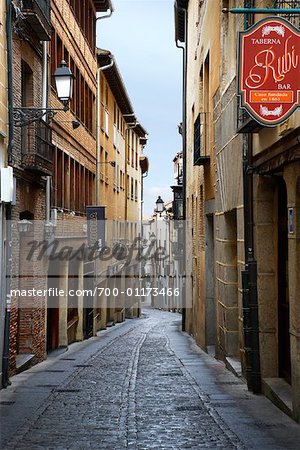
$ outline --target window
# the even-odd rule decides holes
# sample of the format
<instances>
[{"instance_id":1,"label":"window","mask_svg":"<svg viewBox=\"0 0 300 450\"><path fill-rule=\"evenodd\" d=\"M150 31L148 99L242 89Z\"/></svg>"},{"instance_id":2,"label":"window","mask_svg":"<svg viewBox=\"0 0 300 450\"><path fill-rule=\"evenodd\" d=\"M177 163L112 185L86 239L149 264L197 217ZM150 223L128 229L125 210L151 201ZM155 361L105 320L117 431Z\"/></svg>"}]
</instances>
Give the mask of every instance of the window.
<instances>
[{"instance_id":1,"label":"window","mask_svg":"<svg viewBox=\"0 0 300 450\"><path fill-rule=\"evenodd\" d=\"M134 180L135 179L131 178L131 200L134 200Z\"/></svg>"},{"instance_id":2,"label":"window","mask_svg":"<svg viewBox=\"0 0 300 450\"><path fill-rule=\"evenodd\" d=\"M105 105L107 109L108 107L108 86L106 83L105 94Z\"/></svg>"},{"instance_id":3,"label":"window","mask_svg":"<svg viewBox=\"0 0 300 450\"><path fill-rule=\"evenodd\" d=\"M118 124L117 123L117 108L115 100L114 102L114 125Z\"/></svg>"},{"instance_id":4,"label":"window","mask_svg":"<svg viewBox=\"0 0 300 450\"><path fill-rule=\"evenodd\" d=\"M108 137L109 135L109 114L107 110L105 110L105 132Z\"/></svg>"},{"instance_id":5,"label":"window","mask_svg":"<svg viewBox=\"0 0 300 450\"><path fill-rule=\"evenodd\" d=\"M75 76L75 65L74 61L72 57L70 57L70 69L74 76ZM70 104L70 108L73 113L74 113L75 107L74 109L75 102L74 97L75 99L75 92L73 92L73 94Z\"/></svg>"},{"instance_id":6,"label":"window","mask_svg":"<svg viewBox=\"0 0 300 450\"><path fill-rule=\"evenodd\" d=\"M114 129L113 142L114 146L117 147L117 129L115 123L114 125Z\"/></svg>"},{"instance_id":7,"label":"window","mask_svg":"<svg viewBox=\"0 0 300 450\"><path fill-rule=\"evenodd\" d=\"M54 153L53 158L54 162L53 181L53 192L52 196L54 205L52 206L74 211L77 213L85 213L86 206L93 203L95 175L74 159L56 147L54 147Z\"/></svg>"},{"instance_id":8,"label":"window","mask_svg":"<svg viewBox=\"0 0 300 450\"><path fill-rule=\"evenodd\" d=\"M102 146L101 145L100 152L100 179L103 183L105 179L105 172L104 174L105 169L104 168L105 164L103 164L104 160L104 151Z\"/></svg>"},{"instance_id":9,"label":"window","mask_svg":"<svg viewBox=\"0 0 300 450\"><path fill-rule=\"evenodd\" d=\"M31 106L33 103L33 73L29 65L22 60L21 65L21 107ZM26 127L22 127L21 132L21 136L22 144L21 148L23 153L27 153L28 148L30 148L33 144L32 128L27 126Z\"/></svg>"},{"instance_id":10,"label":"window","mask_svg":"<svg viewBox=\"0 0 300 450\"><path fill-rule=\"evenodd\" d=\"M96 12L92 2L88 1L76 0L69 0L69 3L73 11L73 13L86 39L90 46L93 51L96 45L95 39L96 35L96 31L95 27L96 21Z\"/></svg>"},{"instance_id":11,"label":"window","mask_svg":"<svg viewBox=\"0 0 300 450\"><path fill-rule=\"evenodd\" d=\"M116 164L114 168L114 189L118 188L117 187L117 180L118 174L117 176L118 172L118 165Z\"/></svg>"},{"instance_id":12,"label":"window","mask_svg":"<svg viewBox=\"0 0 300 450\"><path fill-rule=\"evenodd\" d=\"M300 1L298 0L275 0L273 1L273 5L272 7L280 9L300 8ZM287 14L282 14L279 16L283 17L292 23L298 28L299 28L300 24L300 16L299 14L295 15Z\"/></svg>"},{"instance_id":13,"label":"window","mask_svg":"<svg viewBox=\"0 0 300 450\"><path fill-rule=\"evenodd\" d=\"M135 182L135 198L134 196L136 203L138 200L138 184L136 179Z\"/></svg>"},{"instance_id":14,"label":"window","mask_svg":"<svg viewBox=\"0 0 300 450\"><path fill-rule=\"evenodd\" d=\"M130 197L130 187L129 183L130 179L129 175L127 175L126 186L127 195L127 199L131 198Z\"/></svg>"},{"instance_id":15,"label":"window","mask_svg":"<svg viewBox=\"0 0 300 450\"><path fill-rule=\"evenodd\" d=\"M117 129L120 130L120 111L121 110L117 109Z\"/></svg>"},{"instance_id":16,"label":"window","mask_svg":"<svg viewBox=\"0 0 300 450\"><path fill-rule=\"evenodd\" d=\"M109 178L108 173L109 168L108 159L108 153L109 152L105 151L105 165L104 163L105 169L105 181L108 185Z\"/></svg>"},{"instance_id":17,"label":"window","mask_svg":"<svg viewBox=\"0 0 300 450\"><path fill-rule=\"evenodd\" d=\"M209 52L205 59L204 66L204 77L203 84L204 90L203 88L204 110L204 124L205 126L203 132L204 130L204 139L205 151L209 153L210 133L209 121L210 107L210 55Z\"/></svg>"},{"instance_id":18,"label":"window","mask_svg":"<svg viewBox=\"0 0 300 450\"><path fill-rule=\"evenodd\" d=\"M28 106L32 105L33 101L33 76L32 71L28 64L24 61L22 61L21 66L21 98L22 106Z\"/></svg>"},{"instance_id":19,"label":"window","mask_svg":"<svg viewBox=\"0 0 300 450\"><path fill-rule=\"evenodd\" d=\"M71 110L74 114L91 133L94 133L94 113L95 95L88 85L83 75L80 71L75 62L64 45L56 32L53 32L51 39L51 70L53 74L55 70L59 65L62 59L64 58L69 66L75 78L74 81L73 97L70 104ZM51 85L55 88L54 78L52 76L51 81Z\"/></svg>"}]
</instances>

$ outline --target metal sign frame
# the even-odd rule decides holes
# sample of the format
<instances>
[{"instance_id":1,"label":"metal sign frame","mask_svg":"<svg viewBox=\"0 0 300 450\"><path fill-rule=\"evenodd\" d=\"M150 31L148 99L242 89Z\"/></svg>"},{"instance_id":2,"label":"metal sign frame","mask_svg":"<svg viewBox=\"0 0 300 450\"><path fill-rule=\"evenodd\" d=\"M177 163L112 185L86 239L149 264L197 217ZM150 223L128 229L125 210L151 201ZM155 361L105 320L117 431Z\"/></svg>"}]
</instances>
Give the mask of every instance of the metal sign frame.
<instances>
[{"instance_id":1,"label":"metal sign frame","mask_svg":"<svg viewBox=\"0 0 300 450\"><path fill-rule=\"evenodd\" d=\"M300 30L284 18L274 17L269 17L261 20L246 30L239 32L238 61L238 94L240 98L240 107L246 109L252 118L263 126L273 127L285 121L299 107L300 75ZM249 40L255 41L252 54L246 53L246 49L250 48ZM259 81L264 75L266 79L270 74L270 79L259 85ZM253 87L245 85L250 77L253 82ZM276 44L278 52L284 50L284 55L276 54ZM249 70L249 64L253 64L252 69ZM261 38L256 37L261 31ZM278 70L279 77L274 72ZM276 78L282 78L281 83ZM257 79L257 84L258 88L254 87ZM293 44L288 46L291 39ZM289 82L285 82L285 75ZM286 69L291 66L289 71ZM259 103L259 111L257 109Z\"/></svg>"}]
</instances>

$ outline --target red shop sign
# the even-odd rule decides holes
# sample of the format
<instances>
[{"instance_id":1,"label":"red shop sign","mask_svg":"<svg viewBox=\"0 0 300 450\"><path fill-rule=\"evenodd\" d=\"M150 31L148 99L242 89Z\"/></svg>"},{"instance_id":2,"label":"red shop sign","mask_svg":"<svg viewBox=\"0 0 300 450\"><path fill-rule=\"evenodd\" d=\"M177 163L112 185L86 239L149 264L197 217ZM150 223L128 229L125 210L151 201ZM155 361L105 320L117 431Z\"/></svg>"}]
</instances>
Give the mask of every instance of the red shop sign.
<instances>
[{"instance_id":1,"label":"red shop sign","mask_svg":"<svg viewBox=\"0 0 300 450\"><path fill-rule=\"evenodd\" d=\"M246 31L239 33L239 80L238 89L241 100L241 104L256 121L265 126L275 126L288 118L299 105L300 77L300 31L285 19L275 17L269 17L260 21Z\"/></svg>"}]
</instances>

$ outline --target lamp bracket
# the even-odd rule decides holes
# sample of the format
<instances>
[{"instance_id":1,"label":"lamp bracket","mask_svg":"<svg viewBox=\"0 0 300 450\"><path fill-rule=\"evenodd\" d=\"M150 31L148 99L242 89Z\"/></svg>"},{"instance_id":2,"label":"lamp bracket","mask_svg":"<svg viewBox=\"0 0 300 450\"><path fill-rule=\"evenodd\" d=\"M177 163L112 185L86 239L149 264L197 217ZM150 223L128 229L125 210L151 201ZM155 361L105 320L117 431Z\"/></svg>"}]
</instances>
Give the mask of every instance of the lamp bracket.
<instances>
[{"instance_id":1,"label":"lamp bracket","mask_svg":"<svg viewBox=\"0 0 300 450\"><path fill-rule=\"evenodd\" d=\"M38 121L44 117L48 120L50 120L60 111L68 111L68 106L67 104L62 108L45 108L23 107L14 107L13 112L14 126L19 127L26 126L34 122Z\"/></svg>"}]
</instances>

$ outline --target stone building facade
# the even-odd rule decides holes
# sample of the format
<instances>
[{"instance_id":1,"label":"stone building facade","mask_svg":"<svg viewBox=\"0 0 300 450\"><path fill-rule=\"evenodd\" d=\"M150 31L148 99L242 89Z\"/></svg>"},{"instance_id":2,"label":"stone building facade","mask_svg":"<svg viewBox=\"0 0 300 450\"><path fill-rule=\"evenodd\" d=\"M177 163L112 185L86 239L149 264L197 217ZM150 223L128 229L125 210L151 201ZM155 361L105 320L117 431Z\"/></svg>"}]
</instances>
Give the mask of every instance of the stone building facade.
<instances>
[{"instance_id":1,"label":"stone building facade","mask_svg":"<svg viewBox=\"0 0 300 450\"><path fill-rule=\"evenodd\" d=\"M193 230L192 237L187 244L187 255L193 254L193 258L187 258L187 273L192 273L192 285L187 287L187 291L192 293L192 308L186 308L185 325L186 330L193 335L197 343L204 348L214 345L216 333L215 320L216 311L215 298L214 272L213 268L215 239L214 234L215 193L216 189L215 167L214 120L213 114L214 106L214 97L219 87L219 79L220 75L215 69L219 64L220 53L219 36L220 30L218 10L213 2L205 2L205 12L197 1L190 2L176 2L177 16L176 39L186 44L186 107L185 127L186 149L184 156L185 178L186 218L190 223ZM212 20L215 25L211 32L211 24ZM187 8L185 14L182 8ZM187 16L187 28L185 22Z\"/></svg>"},{"instance_id":2,"label":"stone building facade","mask_svg":"<svg viewBox=\"0 0 300 450\"><path fill-rule=\"evenodd\" d=\"M217 331L217 355L225 360L228 365L232 365L240 371L240 364L244 354L243 331L242 284L241 274L244 267L244 230L243 207L243 168L242 135L237 133L237 124L236 120L237 108L236 81L236 50L237 46L236 35L241 26L242 16L220 14L220 41L221 47L220 84L214 98L215 107L214 112L215 142L216 154L215 159L218 182L216 188L216 211L215 215L216 247L215 269L216 273L216 302L218 314ZM228 55L226 59L223 55Z\"/></svg>"},{"instance_id":3,"label":"stone building facade","mask_svg":"<svg viewBox=\"0 0 300 450\"><path fill-rule=\"evenodd\" d=\"M209 320L216 333L212 340L216 349L216 356L224 360L230 368L247 379L249 388L257 392L261 390L280 406L284 411L299 421L300 398L299 331L299 250L299 179L300 175L298 142L299 128L299 115L297 111L284 123L272 128L260 126L240 108L237 93L237 37L239 32L266 16L258 14L249 15L225 13L226 9L235 7L276 8L280 8L299 7L298 2L258 0L254 1L190 1L176 1L177 39L187 47L186 152L186 217L192 221L195 242L203 240L203 252L192 243L195 256L203 262L213 254L209 271L214 272L212 296L215 313ZM215 176L206 182L205 175L208 171L208 162L203 161L203 167L198 174L199 180L195 181L195 170L190 162L192 151L199 142L194 140L192 135L196 113L193 97L200 97L200 111L207 112L211 120L211 164ZM198 268L195 257L194 284L200 286L200 291L193 298L193 310L186 312L188 330L203 348L208 349L208 344L204 337L207 327L203 322L206 303L204 293L210 283L212 274ZM206 199L207 191L215 198L212 213L213 226L200 229L194 217L202 188ZM250 273L249 266L253 267L251 288L258 303L250 303L250 309L245 309L247 292L244 276ZM201 92L205 83L205 72L209 80L209 89L203 89L211 97L208 108L204 95L201 99ZM197 214L198 221L207 218L206 203ZM283 16L299 26L299 16L287 15ZM247 310L258 325L249 328ZM200 119L200 136L203 140L205 125ZM202 70L201 64L209 53L207 69ZM214 247L213 253L208 249L211 237ZM202 338L194 332L197 327L201 328ZM253 243L248 248L250 233ZM282 392L288 393L284 399Z\"/></svg>"}]
</instances>

